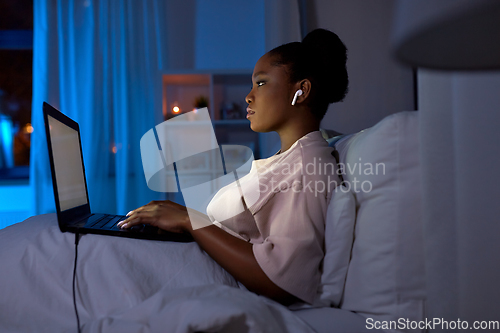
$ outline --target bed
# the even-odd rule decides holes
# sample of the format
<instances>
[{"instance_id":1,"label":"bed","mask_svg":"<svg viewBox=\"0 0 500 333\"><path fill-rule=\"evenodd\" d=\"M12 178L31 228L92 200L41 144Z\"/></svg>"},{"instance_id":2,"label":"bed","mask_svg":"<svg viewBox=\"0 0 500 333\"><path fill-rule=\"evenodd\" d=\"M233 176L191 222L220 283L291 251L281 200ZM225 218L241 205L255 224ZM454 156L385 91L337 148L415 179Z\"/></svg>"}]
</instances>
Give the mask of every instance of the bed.
<instances>
[{"instance_id":1,"label":"bed","mask_svg":"<svg viewBox=\"0 0 500 333\"><path fill-rule=\"evenodd\" d=\"M78 258L76 300L82 332L371 332L378 331L369 323L393 321L402 318L418 321L425 318L425 293L421 212L420 172L418 158L418 112L400 112L386 118L370 129L329 141L337 150L340 164L344 169L345 190L335 192L328 210L325 228L325 253L321 283L314 304L287 307L248 291L201 250L196 243L177 243L131 239L96 235L83 235L78 246ZM1 292L0 332L56 332L77 331L77 321L73 305L72 284L75 234L60 233L54 213L32 217L0 231ZM383 331L398 332L405 330L396 328Z\"/></svg>"}]
</instances>

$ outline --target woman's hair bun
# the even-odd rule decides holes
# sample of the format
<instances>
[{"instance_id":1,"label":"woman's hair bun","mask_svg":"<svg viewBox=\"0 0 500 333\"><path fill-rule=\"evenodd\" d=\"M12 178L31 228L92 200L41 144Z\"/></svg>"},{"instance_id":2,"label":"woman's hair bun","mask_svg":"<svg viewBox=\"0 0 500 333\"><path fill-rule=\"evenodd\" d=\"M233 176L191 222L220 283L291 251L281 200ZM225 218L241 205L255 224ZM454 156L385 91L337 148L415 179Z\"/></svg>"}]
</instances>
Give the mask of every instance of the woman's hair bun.
<instances>
[{"instance_id":1,"label":"woman's hair bun","mask_svg":"<svg viewBox=\"0 0 500 333\"><path fill-rule=\"evenodd\" d=\"M348 79L346 67L347 55L347 48L336 34L328 30L322 29L315 29L306 35L302 42L303 49L308 63L307 65L319 82L323 89L323 93L330 104L331 103L338 102L344 99L347 93Z\"/></svg>"},{"instance_id":2,"label":"woman's hair bun","mask_svg":"<svg viewBox=\"0 0 500 333\"><path fill-rule=\"evenodd\" d=\"M323 29L317 29L312 31L304 38L302 42L293 42L281 45L268 52L272 59L271 65L276 66L285 66L291 83L295 83L303 79L310 79L313 87L309 104L312 111L320 121L326 112L330 103L338 102L343 100L347 93L348 87L348 74L346 69L347 51L346 47L337 35L330 31Z\"/></svg>"}]
</instances>

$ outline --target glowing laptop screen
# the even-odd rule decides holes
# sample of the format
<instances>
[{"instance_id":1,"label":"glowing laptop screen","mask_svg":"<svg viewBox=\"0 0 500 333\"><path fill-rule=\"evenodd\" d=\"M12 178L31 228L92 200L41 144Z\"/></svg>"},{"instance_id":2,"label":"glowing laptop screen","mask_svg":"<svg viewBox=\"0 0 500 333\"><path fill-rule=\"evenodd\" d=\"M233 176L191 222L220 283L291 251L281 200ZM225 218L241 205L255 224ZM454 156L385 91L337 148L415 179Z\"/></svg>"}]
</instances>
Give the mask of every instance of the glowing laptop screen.
<instances>
[{"instance_id":1,"label":"glowing laptop screen","mask_svg":"<svg viewBox=\"0 0 500 333\"><path fill-rule=\"evenodd\" d=\"M49 115L48 118L54 164L55 174L59 199L60 210L63 211L83 205L88 203L87 199L86 188L80 145L79 134L77 131L67 126Z\"/></svg>"}]
</instances>

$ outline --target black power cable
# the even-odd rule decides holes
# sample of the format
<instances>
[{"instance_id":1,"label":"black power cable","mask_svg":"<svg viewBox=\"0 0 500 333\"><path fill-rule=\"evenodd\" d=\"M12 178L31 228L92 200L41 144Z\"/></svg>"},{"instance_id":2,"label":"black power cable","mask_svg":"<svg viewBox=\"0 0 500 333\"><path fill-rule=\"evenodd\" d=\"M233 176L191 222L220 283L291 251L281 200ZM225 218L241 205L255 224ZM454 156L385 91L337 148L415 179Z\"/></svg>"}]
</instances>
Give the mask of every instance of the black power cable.
<instances>
[{"instance_id":1,"label":"black power cable","mask_svg":"<svg viewBox=\"0 0 500 333\"><path fill-rule=\"evenodd\" d=\"M77 322L78 332L80 333L81 331L80 325L80 321L77 308L76 299L76 271L77 267L78 247L79 239L80 237L78 231L75 234L75 258L74 262L73 281L73 298L74 308L76 316Z\"/></svg>"}]
</instances>

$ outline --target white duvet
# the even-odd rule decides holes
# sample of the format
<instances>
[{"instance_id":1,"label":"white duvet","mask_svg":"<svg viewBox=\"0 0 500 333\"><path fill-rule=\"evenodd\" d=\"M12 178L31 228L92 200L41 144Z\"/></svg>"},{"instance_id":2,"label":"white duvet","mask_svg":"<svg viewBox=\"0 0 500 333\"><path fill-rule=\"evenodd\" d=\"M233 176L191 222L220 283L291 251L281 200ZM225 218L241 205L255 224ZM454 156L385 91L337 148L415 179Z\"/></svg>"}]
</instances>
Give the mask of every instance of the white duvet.
<instances>
[{"instance_id":1,"label":"white duvet","mask_svg":"<svg viewBox=\"0 0 500 333\"><path fill-rule=\"evenodd\" d=\"M268 299L239 288L235 280L194 243L181 243L141 240L95 235L85 235L80 239L77 272L77 300L82 332L313 332L308 326L285 307ZM0 332L77 332L72 293L72 280L74 256L74 234L59 232L55 214L48 214L34 217L0 231Z\"/></svg>"}]
</instances>

